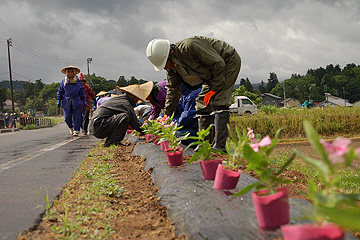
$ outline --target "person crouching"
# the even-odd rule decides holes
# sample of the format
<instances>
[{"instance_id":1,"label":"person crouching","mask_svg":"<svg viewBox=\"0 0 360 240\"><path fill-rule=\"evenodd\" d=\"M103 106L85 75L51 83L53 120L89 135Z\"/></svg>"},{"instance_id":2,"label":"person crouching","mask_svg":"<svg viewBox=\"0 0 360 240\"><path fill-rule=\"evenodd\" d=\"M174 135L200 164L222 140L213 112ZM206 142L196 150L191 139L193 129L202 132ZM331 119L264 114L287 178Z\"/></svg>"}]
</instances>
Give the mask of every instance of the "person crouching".
<instances>
[{"instance_id":1,"label":"person crouching","mask_svg":"<svg viewBox=\"0 0 360 240\"><path fill-rule=\"evenodd\" d=\"M124 145L121 141L123 140L129 125L135 130L139 132L143 135L144 133L135 113L134 108L137 102L141 101L145 102L152 89L152 85L147 86L141 86L136 84L125 87L119 89L124 92L119 95L113 97L102 104L98 108L94 113L89 125L89 133L98 138L107 138L103 147L108 147L113 144L116 145Z\"/></svg>"}]
</instances>

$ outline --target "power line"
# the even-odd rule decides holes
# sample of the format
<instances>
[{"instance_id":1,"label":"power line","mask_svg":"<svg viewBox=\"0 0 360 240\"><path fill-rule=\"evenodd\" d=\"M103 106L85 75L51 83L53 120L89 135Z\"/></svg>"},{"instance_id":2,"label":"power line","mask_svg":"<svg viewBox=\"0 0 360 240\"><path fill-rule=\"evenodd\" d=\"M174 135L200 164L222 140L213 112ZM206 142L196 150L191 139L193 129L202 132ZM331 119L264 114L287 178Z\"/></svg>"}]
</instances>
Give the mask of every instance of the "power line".
<instances>
[{"instance_id":1,"label":"power line","mask_svg":"<svg viewBox=\"0 0 360 240\"><path fill-rule=\"evenodd\" d=\"M12 70L13 73L20 76L29 80L33 80L31 78L27 77L13 71Z\"/></svg>"},{"instance_id":2,"label":"power line","mask_svg":"<svg viewBox=\"0 0 360 240\"><path fill-rule=\"evenodd\" d=\"M61 63L62 64L72 62L76 63L75 62L77 61L70 61L58 60L54 60L50 58L44 57L40 55L35 54L15 45L13 47L20 52L21 52L27 55L37 59L48 63L57 64ZM79 60L78 62L80 62Z\"/></svg>"},{"instance_id":3,"label":"power line","mask_svg":"<svg viewBox=\"0 0 360 240\"><path fill-rule=\"evenodd\" d=\"M13 45L14 48L23 53L40 60L50 63L60 63L65 64L70 62L73 63L81 63L84 61L82 60L64 60L51 57L50 57L24 46L17 42L13 40L14 44Z\"/></svg>"}]
</instances>

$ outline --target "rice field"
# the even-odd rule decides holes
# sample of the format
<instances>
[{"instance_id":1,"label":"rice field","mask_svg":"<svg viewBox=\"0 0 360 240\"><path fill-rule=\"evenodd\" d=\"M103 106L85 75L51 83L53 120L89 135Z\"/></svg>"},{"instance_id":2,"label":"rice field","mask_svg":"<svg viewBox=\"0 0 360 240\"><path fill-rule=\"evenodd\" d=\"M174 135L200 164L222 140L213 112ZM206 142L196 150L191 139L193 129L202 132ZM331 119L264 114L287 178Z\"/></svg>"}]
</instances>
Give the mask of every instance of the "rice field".
<instances>
[{"instance_id":1,"label":"rice field","mask_svg":"<svg viewBox=\"0 0 360 240\"><path fill-rule=\"evenodd\" d=\"M318 134L324 137L348 136L360 135L360 130L359 126L360 120L360 107L329 107L322 109L318 108L308 109L301 109L297 108L292 109L269 107L264 107L259 110L258 113L250 116L246 116L232 115L230 119L230 127L235 130L235 126L241 129L245 128L249 128L253 129L255 133L261 134L263 136L269 135L268 136L273 137L275 133L279 128L283 128L280 137L283 138L305 138L305 133L303 127L303 120L307 119L312 123Z\"/></svg>"}]
</instances>

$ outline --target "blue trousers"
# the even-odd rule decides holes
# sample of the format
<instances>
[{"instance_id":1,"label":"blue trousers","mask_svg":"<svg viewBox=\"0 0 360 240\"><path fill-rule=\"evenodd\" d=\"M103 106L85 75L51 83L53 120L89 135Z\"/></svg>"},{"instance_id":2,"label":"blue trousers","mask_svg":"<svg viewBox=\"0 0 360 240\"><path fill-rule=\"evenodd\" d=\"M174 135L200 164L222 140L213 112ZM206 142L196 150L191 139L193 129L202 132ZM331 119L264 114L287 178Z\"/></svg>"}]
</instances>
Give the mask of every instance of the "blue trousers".
<instances>
[{"instance_id":1,"label":"blue trousers","mask_svg":"<svg viewBox=\"0 0 360 240\"><path fill-rule=\"evenodd\" d=\"M81 129L82 127L83 132L86 132L87 134L88 130L89 118L90 111L86 111L84 107L84 110L82 112L82 124Z\"/></svg>"},{"instance_id":2,"label":"blue trousers","mask_svg":"<svg viewBox=\"0 0 360 240\"><path fill-rule=\"evenodd\" d=\"M74 109L72 107L69 109L64 109L64 113L65 121L66 123L69 128L74 128L75 131L79 131L80 133L80 129L82 121L82 108Z\"/></svg>"}]
</instances>

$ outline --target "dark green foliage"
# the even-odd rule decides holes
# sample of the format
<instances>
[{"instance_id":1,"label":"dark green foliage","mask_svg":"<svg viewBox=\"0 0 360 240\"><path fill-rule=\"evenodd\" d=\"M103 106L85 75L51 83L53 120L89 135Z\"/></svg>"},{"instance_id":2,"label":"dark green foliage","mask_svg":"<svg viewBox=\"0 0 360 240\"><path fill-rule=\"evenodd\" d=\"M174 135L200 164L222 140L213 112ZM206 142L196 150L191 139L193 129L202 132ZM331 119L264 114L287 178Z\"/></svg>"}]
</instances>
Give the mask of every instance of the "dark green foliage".
<instances>
[{"instance_id":1,"label":"dark green foliage","mask_svg":"<svg viewBox=\"0 0 360 240\"><path fill-rule=\"evenodd\" d=\"M306 100L311 99L317 102L325 101L325 97L324 93L330 93L331 95L346 99L351 103L353 103L360 100L360 94L358 91L360 84L360 65L353 64L348 64L342 69L337 65L330 64L325 68L321 67L317 69L309 69L306 74L303 76L297 74L293 74L290 78L278 83L271 91L272 94L282 97L284 97L284 83L285 81L286 98L293 98L298 100L302 103ZM271 87L267 87L268 90Z\"/></svg>"}]
</instances>

